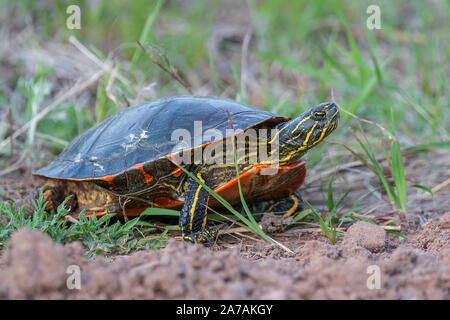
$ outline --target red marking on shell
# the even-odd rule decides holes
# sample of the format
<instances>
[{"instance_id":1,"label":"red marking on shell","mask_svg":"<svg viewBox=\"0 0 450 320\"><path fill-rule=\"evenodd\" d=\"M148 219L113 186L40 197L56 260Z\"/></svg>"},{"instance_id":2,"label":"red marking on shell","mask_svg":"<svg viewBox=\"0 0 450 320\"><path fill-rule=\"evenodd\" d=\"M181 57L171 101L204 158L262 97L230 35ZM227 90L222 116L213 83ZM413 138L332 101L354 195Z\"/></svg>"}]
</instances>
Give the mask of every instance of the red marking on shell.
<instances>
[{"instance_id":1,"label":"red marking on shell","mask_svg":"<svg viewBox=\"0 0 450 320\"><path fill-rule=\"evenodd\" d=\"M150 183L153 179L153 177L147 173L145 171L143 168L143 163L139 163L141 164L137 164L131 167L132 168L139 170L143 175L146 183Z\"/></svg>"},{"instance_id":2,"label":"red marking on shell","mask_svg":"<svg viewBox=\"0 0 450 320\"><path fill-rule=\"evenodd\" d=\"M177 167L173 172L174 176L179 177L183 172L183 170Z\"/></svg>"},{"instance_id":3,"label":"red marking on shell","mask_svg":"<svg viewBox=\"0 0 450 320\"><path fill-rule=\"evenodd\" d=\"M181 209L184 203L185 202L175 200L165 197L159 197L154 200L154 204L156 207L168 209Z\"/></svg>"},{"instance_id":4,"label":"red marking on shell","mask_svg":"<svg viewBox=\"0 0 450 320\"><path fill-rule=\"evenodd\" d=\"M266 165L258 164L240 175L240 179L242 191L247 200L262 201L285 197L291 194L299 188L304 182L306 175L306 171L305 162L301 161L288 166L276 167L279 173L272 175L262 175L260 171L264 168L269 168L272 166ZM234 200L234 202L239 201L239 194L237 178L234 178L223 185L213 190L228 201ZM183 207L184 202L164 197L160 197L153 200L155 207L170 209L179 210ZM146 208L135 208L133 209L126 209L125 213L130 216L136 216L143 212ZM89 216L95 215L99 218L107 213L99 212L89 211L84 215ZM215 206L219 204L214 197L210 197L210 205ZM115 176L107 176L105 180ZM122 214L121 210L120 212L111 212L113 213Z\"/></svg>"},{"instance_id":5,"label":"red marking on shell","mask_svg":"<svg viewBox=\"0 0 450 320\"><path fill-rule=\"evenodd\" d=\"M306 175L306 171L305 162L301 161L288 166L274 167L268 165L258 164L253 167L239 176L242 192L246 199L251 200L264 201L288 196L297 190L304 182ZM215 189L216 192L228 201L236 200L240 198L238 186L238 179L234 178L223 185ZM262 168L275 168L279 170L275 175L261 175ZM218 202L213 198L211 198L211 205L214 205Z\"/></svg>"}]
</instances>

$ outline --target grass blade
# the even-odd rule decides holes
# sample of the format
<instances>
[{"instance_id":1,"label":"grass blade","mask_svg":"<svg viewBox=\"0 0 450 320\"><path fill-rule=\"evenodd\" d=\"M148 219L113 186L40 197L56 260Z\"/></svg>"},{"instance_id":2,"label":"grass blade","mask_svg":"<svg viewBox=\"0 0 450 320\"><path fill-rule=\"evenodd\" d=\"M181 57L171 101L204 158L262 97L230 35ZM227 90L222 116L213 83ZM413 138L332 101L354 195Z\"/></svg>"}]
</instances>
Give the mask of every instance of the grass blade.
<instances>
[{"instance_id":1,"label":"grass blade","mask_svg":"<svg viewBox=\"0 0 450 320\"><path fill-rule=\"evenodd\" d=\"M162 0L158 0L152 11L149 14L147 18L139 39L139 42L144 43L149 40L151 29L155 20L158 15L163 1ZM138 46L135 51L131 60L131 65L134 67L141 54L141 50Z\"/></svg>"},{"instance_id":2,"label":"grass blade","mask_svg":"<svg viewBox=\"0 0 450 320\"><path fill-rule=\"evenodd\" d=\"M391 145L392 168L392 172L394 180L396 187L397 194L398 204L403 212L406 213L406 199L407 195L406 190L406 183L405 179L404 172L403 162L399 145L395 140Z\"/></svg>"}]
</instances>

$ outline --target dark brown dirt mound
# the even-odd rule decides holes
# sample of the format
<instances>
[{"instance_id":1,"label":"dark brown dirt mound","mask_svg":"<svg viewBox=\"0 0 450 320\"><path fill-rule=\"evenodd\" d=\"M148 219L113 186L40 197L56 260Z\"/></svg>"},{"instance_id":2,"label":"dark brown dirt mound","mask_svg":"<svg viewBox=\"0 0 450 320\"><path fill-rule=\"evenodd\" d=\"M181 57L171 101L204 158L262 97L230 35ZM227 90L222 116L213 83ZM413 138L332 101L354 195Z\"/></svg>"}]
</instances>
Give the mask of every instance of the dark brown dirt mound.
<instances>
[{"instance_id":1,"label":"dark brown dirt mound","mask_svg":"<svg viewBox=\"0 0 450 320\"><path fill-rule=\"evenodd\" d=\"M318 240L292 242L290 247L296 247L294 257L276 253L279 248L263 244L250 244L219 251L214 251L199 245L192 245L174 240L161 252L142 251L107 262L102 257L90 262L85 258L82 245L75 243L64 246L55 243L43 233L24 229L13 235L0 261L0 298L15 299L19 298L34 299L58 298L79 299L302 299L356 299L360 298L407 299L450 299L450 249L448 243L448 230L438 223L426 227L420 232L414 245L387 240L383 229L374 229L364 224L354 224L344 240L335 245ZM81 288L70 290L67 285L71 275L67 268L74 265L79 266L81 277ZM438 243L430 240L431 229L434 236L442 240L439 245L427 246L432 252L423 249L423 239L427 238L429 243ZM379 289L368 289L378 284L372 277L374 268L380 270ZM241 254L251 258L242 259ZM258 260L256 256L265 257Z\"/></svg>"}]
</instances>

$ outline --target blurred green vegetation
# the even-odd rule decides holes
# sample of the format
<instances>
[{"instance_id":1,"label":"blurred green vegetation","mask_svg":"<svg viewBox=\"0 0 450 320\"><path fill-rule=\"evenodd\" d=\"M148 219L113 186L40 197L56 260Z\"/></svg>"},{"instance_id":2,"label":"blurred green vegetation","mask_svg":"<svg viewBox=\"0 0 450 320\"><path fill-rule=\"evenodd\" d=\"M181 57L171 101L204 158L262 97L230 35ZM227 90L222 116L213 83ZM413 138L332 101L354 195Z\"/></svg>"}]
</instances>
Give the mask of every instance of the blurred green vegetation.
<instances>
[{"instance_id":1,"label":"blurred green vegetation","mask_svg":"<svg viewBox=\"0 0 450 320\"><path fill-rule=\"evenodd\" d=\"M207 44L212 30L219 22L232 24L243 18L235 17L236 13L248 12L247 25L252 25L254 42L249 49L251 56L260 59L259 70L253 71L260 76L258 94L262 96L262 106L293 117L307 107L329 99L332 89L341 106L352 112L380 123L391 131L406 135L419 144L449 139L449 125L448 58L450 54L450 43L448 34L450 5L448 1L393 1L380 4L382 29L374 31L366 28L367 8L373 1L306 1L284 2L269 0L245 2L197 1L78 1L81 11L81 30L70 30L65 27L66 9L73 1L36 1L28 0L15 3L2 0L1 7L14 13L14 19L23 19L33 25L37 42L44 44L48 40L67 42L71 35L76 36L86 47L92 45L105 55L120 48L124 60L133 63L126 76L135 84L143 79L134 79L133 70L138 69L146 75L146 81L158 80L157 96L184 94L188 93L155 65L136 45L137 38L147 45L155 45L165 50L172 64L185 75L193 75L202 84L212 81L215 57L210 61L211 53ZM44 133L49 126L52 135L67 141L95 123L95 114L89 114L69 103L39 123L39 128ZM239 92L240 57L230 60L235 76L235 83L225 83L220 76L221 70L214 70L218 75L215 85L220 94L227 90L232 96ZM16 93L25 95L28 99L24 120L30 119L33 113L29 107L30 98L25 83L31 79L18 79ZM280 67L294 79L288 87L269 73L274 66ZM109 110L106 115L116 112L115 104L105 97ZM3 108L10 105L8 97L1 97L0 101ZM37 84L37 78L45 78L41 70L33 81ZM240 96L241 101L248 102L248 97ZM97 110L103 119L105 111ZM48 100L48 94L38 93ZM105 80L98 85L106 87ZM62 117L60 113L66 113L69 117Z\"/></svg>"}]
</instances>

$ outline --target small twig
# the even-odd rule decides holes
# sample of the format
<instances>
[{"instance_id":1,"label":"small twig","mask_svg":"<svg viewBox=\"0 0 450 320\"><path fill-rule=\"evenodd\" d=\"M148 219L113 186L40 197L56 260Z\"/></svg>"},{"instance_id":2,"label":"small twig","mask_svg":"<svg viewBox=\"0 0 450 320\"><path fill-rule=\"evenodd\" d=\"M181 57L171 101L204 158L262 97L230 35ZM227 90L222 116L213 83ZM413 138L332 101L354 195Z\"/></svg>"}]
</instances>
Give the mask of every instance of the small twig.
<instances>
[{"instance_id":1,"label":"small twig","mask_svg":"<svg viewBox=\"0 0 450 320\"><path fill-rule=\"evenodd\" d=\"M292 255L295 255L295 253L287 247L282 244L279 242L275 240L269 236L267 236L273 243L279 246L284 250Z\"/></svg>"},{"instance_id":2,"label":"small twig","mask_svg":"<svg viewBox=\"0 0 450 320\"><path fill-rule=\"evenodd\" d=\"M124 92L120 92L121 97L122 97L125 102L127 108L131 106L130 102L128 98L125 94Z\"/></svg>"},{"instance_id":3,"label":"small twig","mask_svg":"<svg viewBox=\"0 0 450 320\"><path fill-rule=\"evenodd\" d=\"M64 218L68 221L72 223L77 224L79 223L79 221L73 217L69 215L66 215Z\"/></svg>"},{"instance_id":4,"label":"small twig","mask_svg":"<svg viewBox=\"0 0 450 320\"><path fill-rule=\"evenodd\" d=\"M353 211L353 215L357 217L364 217L369 215L376 210L381 207L385 205L384 203L377 203L376 205L367 211L361 214L358 214L354 212Z\"/></svg>"},{"instance_id":5,"label":"small twig","mask_svg":"<svg viewBox=\"0 0 450 320\"><path fill-rule=\"evenodd\" d=\"M10 165L5 169L0 171L0 177L4 175L8 174L19 169L23 167L23 163L26 157L27 152L25 150L20 157L16 162L11 165Z\"/></svg>"},{"instance_id":6,"label":"small twig","mask_svg":"<svg viewBox=\"0 0 450 320\"><path fill-rule=\"evenodd\" d=\"M162 64L161 62L156 59L152 53L145 48L144 47L139 40L136 40L138 44L151 60L151 61L167 73L187 90L188 90L191 95L192 91L188 84L179 76L177 70L172 67L170 63L170 62L166 56L161 57L167 65L167 67Z\"/></svg>"},{"instance_id":7,"label":"small twig","mask_svg":"<svg viewBox=\"0 0 450 320\"><path fill-rule=\"evenodd\" d=\"M66 141L62 139L49 135L40 132L36 132L36 135L41 138L47 139L56 143L60 144L64 146L67 146L69 143Z\"/></svg>"},{"instance_id":8,"label":"small twig","mask_svg":"<svg viewBox=\"0 0 450 320\"><path fill-rule=\"evenodd\" d=\"M450 178L448 178L448 179L439 184L435 186L431 189L432 193L432 194L426 193L423 196L423 198L428 197L430 197L434 194L438 192L442 189L449 185L450 185Z\"/></svg>"},{"instance_id":9,"label":"small twig","mask_svg":"<svg viewBox=\"0 0 450 320\"><path fill-rule=\"evenodd\" d=\"M250 232L252 231L245 227L236 227L238 228L234 228L227 230L221 230L220 234L226 234L230 235L234 233L242 237L244 237L248 238L257 242L264 242L263 240L259 239L257 239L248 235L241 233L244 232Z\"/></svg>"},{"instance_id":10,"label":"small twig","mask_svg":"<svg viewBox=\"0 0 450 320\"><path fill-rule=\"evenodd\" d=\"M246 227L242 227L243 226L239 227L231 228L227 230L222 230L221 229L220 234L229 234L239 232L252 232Z\"/></svg>"},{"instance_id":11,"label":"small twig","mask_svg":"<svg viewBox=\"0 0 450 320\"><path fill-rule=\"evenodd\" d=\"M401 225L397 225L399 226L383 226L383 229L386 231L401 231Z\"/></svg>"},{"instance_id":12,"label":"small twig","mask_svg":"<svg viewBox=\"0 0 450 320\"><path fill-rule=\"evenodd\" d=\"M379 220L385 218L385 217L389 217L397 213L400 213L397 211L393 211L391 212L390 212L376 216L372 218L373 222L375 220Z\"/></svg>"},{"instance_id":13,"label":"small twig","mask_svg":"<svg viewBox=\"0 0 450 320\"><path fill-rule=\"evenodd\" d=\"M123 203L122 205L122 199L123 198L119 197L119 204L122 210L122 214L125 222L128 222L129 220L127 216L125 208L127 203L131 201L131 199L130 198L126 198L124 202Z\"/></svg>"},{"instance_id":14,"label":"small twig","mask_svg":"<svg viewBox=\"0 0 450 320\"><path fill-rule=\"evenodd\" d=\"M226 216L221 214L212 208L208 206L207 205L207 209L212 211L214 213L225 219L242 227L247 229L247 230L251 232L251 231L245 224L241 223L238 221L232 219Z\"/></svg>"},{"instance_id":15,"label":"small twig","mask_svg":"<svg viewBox=\"0 0 450 320\"><path fill-rule=\"evenodd\" d=\"M102 61L94 54L87 48L77 40L74 36L70 36L69 41L88 58L96 64L104 71L108 73L110 73L114 70L110 62L108 61L104 62ZM131 86L129 81L119 73L117 72L116 76L122 83L128 87L130 87Z\"/></svg>"},{"instance_id":16,"label":"small twig","mask_svg":"<svg viewBox=\"0 0 450 320\"><path fill-rule=\"evenodd\" d=\"M244 237L252 240L258 242L264 242L263 240L257 239L248 235L241 233L237 231L234 232L241 237Z\"/></svg>"}]
</instances>

